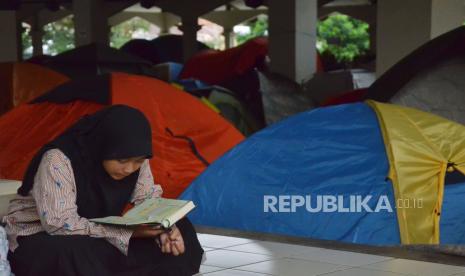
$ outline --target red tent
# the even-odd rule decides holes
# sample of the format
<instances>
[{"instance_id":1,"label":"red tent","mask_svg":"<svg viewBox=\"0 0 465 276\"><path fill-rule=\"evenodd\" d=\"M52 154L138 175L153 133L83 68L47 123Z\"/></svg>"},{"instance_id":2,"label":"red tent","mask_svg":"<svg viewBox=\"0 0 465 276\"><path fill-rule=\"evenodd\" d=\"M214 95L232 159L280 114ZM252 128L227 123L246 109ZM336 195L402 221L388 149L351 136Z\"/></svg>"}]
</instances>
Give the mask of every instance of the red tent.
<instances>
[{"instance_id":1,"label":"red tent","mask_svg":"<svg viewBox=\"0 0 465 276\"><path fill-rule=\"evenodd\" d=\"M260 37L248 41L240 46L225 50L226 51L210 51L202 52L192 57L185 65L180 77L182 79L193 78L201 80L210 84L221 84L237 76L245 73L252 69L262 62L263 62L268 52L268 41L266 38Z\"/></svg>"},{"instance_id":2,"label":"red tent","mask_svg":"<svg viewBox=\"0 0 465 276\"><path fill-rule=\"evenodd\" d=\"M0 115L20 104L31 100L36 97L69 80L66 76L42 66L24 62L26 63L0 63Z\"/></svg>"},{"instance_id":3,"label":"red tent","mask_svg":"<svg viewBox=\"0 0 465 276\"><path fill-rule=\"evenodd\" d=\"M320 106L328 106L344 104L359 102L363 101L367 93L367 89L365 88L361 88L363 89L358 89L347 92L337 97L334 97L330 98L325 102Z\"/></svg>"},{"instance_id":4,"label":"red tent","mask_svg":"<svg viewBox=\"0 0 465 276\"><path fill-rule=\"evenodd\" d=\"M154 156L150 163L156 182L162 185L165 197L175 198L212 162L244 139L243 135L218 114L203 104L196 98L168 84L153 78L116 73L104 75L85 80L71 81L60 86L39 98L34 103L21 105L0 118L0 178L15 179L21 180L28 164L37 150L64 130L85 114L92 113L109 104L125 104L140 109L150 121L153 133L153 148Z\"/></svg>"}]
</instances>

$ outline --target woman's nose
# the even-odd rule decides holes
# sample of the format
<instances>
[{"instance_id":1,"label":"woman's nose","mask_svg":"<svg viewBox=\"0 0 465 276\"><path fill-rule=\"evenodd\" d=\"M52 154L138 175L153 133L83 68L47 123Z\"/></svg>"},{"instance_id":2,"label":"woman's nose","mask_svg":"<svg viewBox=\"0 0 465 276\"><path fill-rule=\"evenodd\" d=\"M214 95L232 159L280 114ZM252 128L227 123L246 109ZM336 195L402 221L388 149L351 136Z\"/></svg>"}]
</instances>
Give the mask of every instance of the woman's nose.
<instances>
[{"instance_id":1,"label":"woman's nose","mask_svg":"<svg viewBox=\"0 0 465 276\"><path fill-rule=\"evenodd\" d=\"M124 172L128 174L132 173L134 170L134 165L130 163L128 164L124 167Z\"/></svg>"}]
</instances>

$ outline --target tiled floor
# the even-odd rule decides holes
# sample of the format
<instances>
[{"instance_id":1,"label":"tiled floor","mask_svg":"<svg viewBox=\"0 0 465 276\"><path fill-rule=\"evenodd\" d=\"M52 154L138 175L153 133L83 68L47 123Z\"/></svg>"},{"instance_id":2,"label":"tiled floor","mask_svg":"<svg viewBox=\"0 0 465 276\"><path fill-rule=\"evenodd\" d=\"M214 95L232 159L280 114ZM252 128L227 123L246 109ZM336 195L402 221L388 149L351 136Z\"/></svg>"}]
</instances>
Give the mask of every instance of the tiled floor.
<instances>
[{"instance_id":1,"label":"tiled floor","mask_svg":"<svg viewBox=\"0 0 465 276\"><path fill-rule=\"evenodd\" d=\"M199 275L216 276L255 276L264 275L303 276L321 275L330 276L398 276L402 275L443 276L455 275L460 276L465 276L465 267L424 262L343 251L326 249L282 243L255 240L208 234L199 234L199 239L206 252L206 257L201 267Z\"/></svg>"}]
</instances>

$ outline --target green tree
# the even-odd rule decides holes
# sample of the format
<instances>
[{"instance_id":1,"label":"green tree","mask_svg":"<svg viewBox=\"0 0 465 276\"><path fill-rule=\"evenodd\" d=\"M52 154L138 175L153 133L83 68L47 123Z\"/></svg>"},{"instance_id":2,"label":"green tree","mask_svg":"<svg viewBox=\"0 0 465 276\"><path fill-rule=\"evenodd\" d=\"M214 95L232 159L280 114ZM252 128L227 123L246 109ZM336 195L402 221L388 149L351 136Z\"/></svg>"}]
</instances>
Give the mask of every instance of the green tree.
<instances>
[{"instance_id":1,"label":"green tree","mask_svg":"<svg viewBox=\"0 0 465 276\"><path fill-rule=\"evenodd\" d=\"M237 45L243 44L245 42L250 39L261 36L267 36L268 34L268 20L267 16L262 15L264 16L259 16L245 24L246 25L250 27L251 31L250 33L242 34L240 33L236 34L236 39Z\"/></svg>"},{"instance_id":2,"label":"green tree","mask_svg":"<svg viewBox=\"0 0 465 276\"><path fill-rule=\"evenodd\" d=\"M44 32L43 39L43 50L44 54L55 55L74 48L75 47L74 38L74 27L73 16L71 15L59 20L48 24L43 27ZM119 48L128 41L136 37L154 38L152 34L149 33L151 24L147 21L140 18L136 17L111 28L110 44L112 47ZM23 54L23 58L29 58L32 54L32 46L31 29L29 25L23 24L22 34Z\"/></svg>"},{"instance_id":3,"label":"green tree","mask_svg":"<svg viewBox=\"0 0 465 276\"><path fill-rule=\"evenodd\" d=\"M31 57L32 55L32 44L31 29L30 25L27 24L23 22L21 25L22 29L21 30L21 34L23 53L23 59L27 59Z\"/></svg>"},{"instance_id":4,"label":"green tree","mask_svg":"<svg viewBox=\"0 0 465 276\"><path fill-rule=\"evenodd\" d=\"M60 20L47 24L43 27L44 33L42 40L43 42L43 50L44 54L55 55L74 48L75 47L74 40L74 27L73 16L71 15Z\"/></svg>"},{"instance_id":5,"label":"green tree","mask_svg":"<svg viewBox=\"0 0 465 276\"><path fill-rule=\"evenodd\" d=\"M324 20L319 22L317 32L317 47L320 53L323 54L328 53L336 58L337 62L342 62L346 64L352 62L357 57L362 55L370 48L369 39L368 24L364 22L339 13L334 13Z\"/></svg>"},{"instance_id":6,"label":"green tree","mask_svg":"<svg viewBox=\"0 0 465 276\"><path fill-rule=\"evenodd\" d=\"M121 47L130 40L137 37L146 37L150 36L149 32L151 23L139 17L135 17L122 23L112 27L111 30L110 42L110 46L115 48L119 48Z\"/></svg>"}]
</instances>

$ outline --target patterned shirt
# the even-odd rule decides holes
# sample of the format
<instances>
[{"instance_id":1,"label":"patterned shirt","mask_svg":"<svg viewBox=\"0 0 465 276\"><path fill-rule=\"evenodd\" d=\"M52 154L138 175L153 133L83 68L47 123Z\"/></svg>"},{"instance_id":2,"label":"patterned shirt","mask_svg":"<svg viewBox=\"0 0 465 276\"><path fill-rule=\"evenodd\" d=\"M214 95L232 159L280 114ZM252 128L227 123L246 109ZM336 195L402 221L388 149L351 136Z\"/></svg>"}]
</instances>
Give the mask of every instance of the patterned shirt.
<instances>
[{"instance_id":1,"label":"patterned shirt","mask_svg":"<svg viewBox=\"0 0 465 276\"><path fill-rule=\"evenodd\" d=\"M127 256L130 238L133 234L133 230L125 228L96 224L78 215L76 201L76 186L73 171L70 160L59 149L53 149L46 152L43 156L34 180L33 188L28 196L17 195L10 203L7 216L3 218L6 228L11 252L18 248L17 237L30 235L44 231L51 235L86 235L97 238L104 238ZM161 186L155 184L147 159L142 164L137 182L130 201L136 205L149 198L161 197L162 191Z\"/></svg>"}]
</instances>

